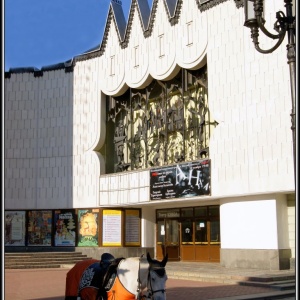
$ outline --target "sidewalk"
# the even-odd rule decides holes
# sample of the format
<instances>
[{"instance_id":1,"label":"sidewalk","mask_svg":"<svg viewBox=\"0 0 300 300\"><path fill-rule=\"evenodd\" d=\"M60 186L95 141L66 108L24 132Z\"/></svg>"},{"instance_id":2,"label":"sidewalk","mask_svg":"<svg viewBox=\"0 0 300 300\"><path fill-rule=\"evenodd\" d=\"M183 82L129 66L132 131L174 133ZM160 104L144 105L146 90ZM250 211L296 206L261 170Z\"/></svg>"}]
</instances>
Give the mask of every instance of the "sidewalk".
<instances>
[{"instance_id":1,"label":"sidewalk","mask_svg":"<svg viewBox=\"0 0 300 300\"><path fill-rule=\"evenodd\" d=\"M4 271L5 279L5 300L27 300L31 299L48 300L64 300L65 286L65 281L66 275L70 268L50 269L8 269ZM244 295L250 295L250 300L252 296L263 293L274 293L274 289L266 287L262 287L244 286L236 284L228 284L217 282L194 281L170 278L172 274L167 281L167 299L172 300L183 300L190 299L194 300L213 299L222 299L228 297L227 299L240 299L235 296ZM206 264L206 270L212 269ZM176 267L171 263L168 267ZM185 270L183 267L181 271Z\"/></svg>"},{"instance_id":2,"label":"sidewalk","mask_svg":"<svg viewBox=\"0 0 300 300\"><path fill-rule=\"evenodd\" d=\"M168 262L166 266L167 273L169 278L178 279L186 279L204 281L210 282L209 281L222 283L229 284L239 284L240 282L252 280L256 278L265 279L271 278L288 277L295 276L295 270L276 270L254 269L226 268L220 265L220 263L182 262Z\"/></svg>"}]
</instances>

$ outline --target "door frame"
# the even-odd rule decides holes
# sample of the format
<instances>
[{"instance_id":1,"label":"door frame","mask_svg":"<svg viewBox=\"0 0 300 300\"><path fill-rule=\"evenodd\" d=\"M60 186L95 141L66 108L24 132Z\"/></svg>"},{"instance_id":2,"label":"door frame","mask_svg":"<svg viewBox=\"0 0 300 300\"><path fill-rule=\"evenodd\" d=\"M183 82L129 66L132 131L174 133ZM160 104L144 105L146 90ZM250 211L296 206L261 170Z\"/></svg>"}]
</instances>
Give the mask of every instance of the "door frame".
<instances>
[{"instance_id":1,"label":"door frame","mask_svg":"<svg viewBox=\"0 0 300 300\"><path fill-rule=\"evenodd\" d=\"M161 218L156 218L156 254L158 259L162 259L168 252L169 260L178 261L178 260L187 261L212 262L220 262L220 250L221 246L220 237L220 224L217 233L217 241L211 240L212 229L211 228L211 224L216 221L220 223L220 215L215 216L211 216L208 214L203 218L196 215L184 217L180 212L186 208L178 208L179 212L177 216ZM161 230L160 225L164 225L166 231L167 221L174 221L174 220L178 222L178 245L169 244L166 240L166 233L165 231L164 239L158 242L158 230ZM204 243L196 243L196 221L205 220L205 224L207 237ZM192 224L192 242L183 242L183 230L182 225L185 220L191 220ZM210 207L219 208L219 205L213 205L209 206L201 206L201 208L207 208L208 212ZM164 213L169 210L163 209ZM173 207L170 212L174 210Z\"/></svg>"},{"instance_id":2,"label":"door frame","mask_svg":"<svg viewBox=\"0 0 300 300\"><path fill-rule=\"evenodd\" d=\"M157 221L156 225L157 227L156 234L156 238L158 235L160 230L160 236L164 237L160 242L156 242L156 247L157 259L163 259L163 258L167 253L168 255L168 260L171 261L180 261L180 224L178 218L165 218L165 219ZM174 229L174 228L168 223L176 221L175 228L175 238L177 237L177 241L173 240L168 240L169 234L168 230ZM160 224L160 229L159 227Z\"/></svg>"}]
</instances>

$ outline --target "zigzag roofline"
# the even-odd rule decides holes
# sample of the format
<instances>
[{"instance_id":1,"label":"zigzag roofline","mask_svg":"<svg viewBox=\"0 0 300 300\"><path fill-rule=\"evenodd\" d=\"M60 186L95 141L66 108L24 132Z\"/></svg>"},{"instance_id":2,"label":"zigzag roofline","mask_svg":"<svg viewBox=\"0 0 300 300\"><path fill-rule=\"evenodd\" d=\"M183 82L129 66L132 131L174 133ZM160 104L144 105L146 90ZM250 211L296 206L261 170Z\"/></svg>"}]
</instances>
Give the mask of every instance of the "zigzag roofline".
<instances>
[{"instance_id":1,"label":"zigzag roofline","mask_svg":"<svg viewBox=\"0 0 300 300\"><path fill-rule=\"evenodd\" d=\"M119 43L122 48L126 48L127 47L130 36L135 8L137 5L138 14L143 32L144 37L149 37L152 32L156 14L158 2L160 0L153 0L151 11L147 0L132 0L130 7L127 25L124 32L124 25L123 21L118 19L121 15L118 9L121 8L123 13L122 15L125 21L123 9L121 5L114 3L114 0L112 0L109 10L104 32L102 42L98 49L91 52L85 53L76 57L76 61L84 60L100 56L104 53L111 24L112 19L114 21L117 31L118 31ZM176 24L178 21L183 0L163 0L167 15L169 20L172 25ZM200 0L194 0L198 2ZM116 11L118 14L117 16Z\"/></svg>"},{"instance_id":2,"label":"zigzag roofline","mask_svg":"<svg viewBox=\"0 0 300 300\"><path fill-rule=\"evenodd\" d=\"M114 22L118 33L119 43L122 48L126 48L128 44L131 32L133 18L136 5L137 7L138 15L143 32L144 38L151 36L153 29L157 10L158 2L159 0L153 0L152 6L151 10L147 0L132 0L131 2L127 24L124 16L124 12L120 0L111 0L107 16L101 44L71 59L64 63L59 63L55 65L42 67L41 71L48 71L57 69L66 68L66 71L70 71L70 60L73 68L77 61L87 60L104 54L106 46L109 32L112 22ZM177 24L180 17L181 7L182 9L183 0L162 0L164 4L167 17L172 26L173 25ZM200 11L204 11L229 0L195 0ZM24 67L25 68L11 68L8 73L17 73L36 72L38 69L32 67L28 68ZM234 0L237 8L243 7L243 0Z\"/></svg>"}]
</instances>

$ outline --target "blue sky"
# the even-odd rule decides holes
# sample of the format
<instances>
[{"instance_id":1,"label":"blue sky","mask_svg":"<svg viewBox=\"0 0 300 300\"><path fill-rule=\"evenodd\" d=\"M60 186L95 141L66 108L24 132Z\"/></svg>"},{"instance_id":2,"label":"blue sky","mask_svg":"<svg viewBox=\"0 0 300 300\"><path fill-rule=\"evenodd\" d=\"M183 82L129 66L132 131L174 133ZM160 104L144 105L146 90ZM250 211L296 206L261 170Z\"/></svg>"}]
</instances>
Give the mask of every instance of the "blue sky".
<instances>
[{"instance_id":1,"label":"blue sky","mask_svg":"<svg viewBox=\"0 0 300 300\"><path fill-rule=\"evenodd\" d=\"M100 44L102 40L103 33L109 8L110 0L5 0L4 5L4 67L6 72L9 68L26 67L35 67L39 69L42 67L64 62ZM122 0L122 5L126 21L127 21L131 0ZM151 9L152 0L148 0Z\"/></svg>"}]
</instances>

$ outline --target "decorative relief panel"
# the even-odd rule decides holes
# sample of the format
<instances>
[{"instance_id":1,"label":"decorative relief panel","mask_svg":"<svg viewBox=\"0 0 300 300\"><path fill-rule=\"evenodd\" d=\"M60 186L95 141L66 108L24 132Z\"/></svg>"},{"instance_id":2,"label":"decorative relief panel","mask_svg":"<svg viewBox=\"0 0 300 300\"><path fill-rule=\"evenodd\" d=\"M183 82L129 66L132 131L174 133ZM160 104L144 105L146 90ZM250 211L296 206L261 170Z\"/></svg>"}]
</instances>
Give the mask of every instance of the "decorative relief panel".
<instances>
[{"instance_id":1,"label":"decorative relief panel","mask_svg":"<svg viewBox=\"0 0 300 300\"><path fill-rule=\"evenodd\" d=\"M101 152L106 159L106 173L112 173L133 170L143 169L156 166L162 166L187 161L192 161L209 157L209 140L213 129L218 123L210 120L207 90L207 72L206 67L195 71L181 70L176 77L169 81L164 82L155 80L144 90L130 89L123 95L119 97L107 97L107 125L106 142Z\"/></svg>"}]
</instances>

